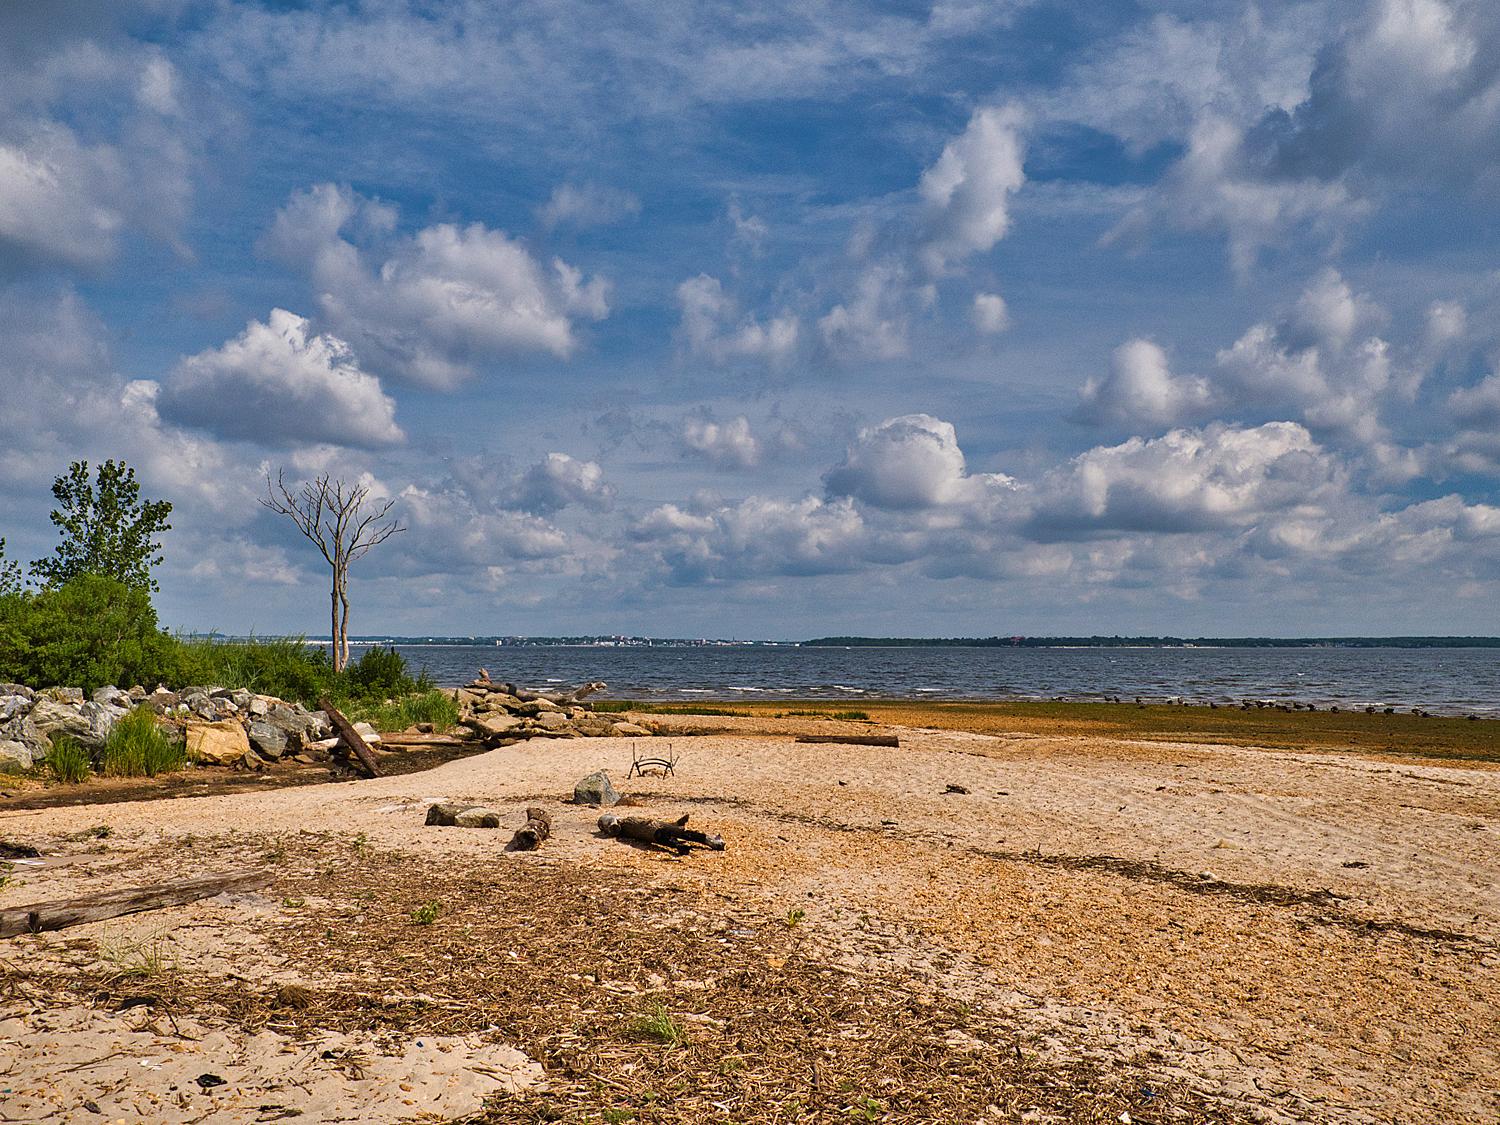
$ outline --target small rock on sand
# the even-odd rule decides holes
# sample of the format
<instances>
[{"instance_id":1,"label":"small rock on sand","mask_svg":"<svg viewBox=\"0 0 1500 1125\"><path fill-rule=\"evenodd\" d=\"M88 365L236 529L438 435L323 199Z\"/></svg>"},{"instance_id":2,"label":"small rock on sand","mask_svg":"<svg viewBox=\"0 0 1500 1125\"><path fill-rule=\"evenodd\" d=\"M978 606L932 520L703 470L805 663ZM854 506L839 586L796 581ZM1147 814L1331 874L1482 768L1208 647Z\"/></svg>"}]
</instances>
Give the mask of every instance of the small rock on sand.
<instances>
[{"instance_id":1,"label":"small rock on sand","mask_svg":"<svg viewBox=\"0 0 1500 1125\"><path fill-rule=\"evenodd\" d=\"M573 799L573 803L603 807L610 807L618 803L619 797L606 771L599 770L581 779L575 786Z\"/></svg>"}]
</instances>

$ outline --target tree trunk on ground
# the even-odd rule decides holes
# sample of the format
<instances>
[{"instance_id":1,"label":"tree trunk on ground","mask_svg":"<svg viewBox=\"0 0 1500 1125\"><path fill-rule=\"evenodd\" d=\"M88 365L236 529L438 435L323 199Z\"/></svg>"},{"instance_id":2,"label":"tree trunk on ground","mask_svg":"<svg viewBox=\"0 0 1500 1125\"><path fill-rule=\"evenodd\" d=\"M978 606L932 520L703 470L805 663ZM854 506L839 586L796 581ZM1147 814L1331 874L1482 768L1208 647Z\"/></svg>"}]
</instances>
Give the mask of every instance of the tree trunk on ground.
<instances>
[{"instance_id":1,"label":"tree trunk on ground","mask_svg":"<svg viewBox=\"0 0 1500 1125\"><path fill-rule=\"evenodd\" d=\"M794 740L799 743L821 743L859 745L895 748L899 747L899 738L893 735L803 735Z\"/></svg>"},{"instance_id":2,"label":"tree trunk on ground","mask_svg":"<svg viewBox=\"0 0 1500 1125\"><path fill-rule=\"evenodd\" d=\"M145 886L132 887L81 898L54 901L0 910L0 938L9 938L23 934L62 929L74 925L104 920L128 914L189 903L227 891L259 889L270 881L270 871L257 870L225 875L210 875Z\"/></svg>"},{"instance_id":3,"label":"tree trunk on ground","mask_svg":"<svg viewBox=\"0 0 1500 1125\"><path fill-rule=\"evenodd\" d=\"M724 850L725 845L722 837L687 828L688 815L684 815L674 822L666 822L646 817L619 817L611 812L599 817L598 826L604 834L670 848L681 854L687 854L689 843L696 843L718 851Z\"/></svg>"},{"instance_id":4,"label":"tree trunk on ground","mask_svg":"<svg viewBox=\"0 0 1500 1125\"><path fill-rule=\"evenodd\" d=\"M511 850L533 850L551 835L551 817L544 809L529 807L526 811L527 820L525 825L516 832L510 844Z\"/></svg>"},{"instance_id":5,"label":"tree trunk on ground","mask_svg":"<svg viewBox=\"0 0 1500 1125\"><path fill-rule=\"evenodd\" d=\"M346 717L333 706L328 698L324 697L319 700L320 707L324 710L342 740L370 778L380 776L377 763L367 744Z\"/></svg>"}]
</instances>

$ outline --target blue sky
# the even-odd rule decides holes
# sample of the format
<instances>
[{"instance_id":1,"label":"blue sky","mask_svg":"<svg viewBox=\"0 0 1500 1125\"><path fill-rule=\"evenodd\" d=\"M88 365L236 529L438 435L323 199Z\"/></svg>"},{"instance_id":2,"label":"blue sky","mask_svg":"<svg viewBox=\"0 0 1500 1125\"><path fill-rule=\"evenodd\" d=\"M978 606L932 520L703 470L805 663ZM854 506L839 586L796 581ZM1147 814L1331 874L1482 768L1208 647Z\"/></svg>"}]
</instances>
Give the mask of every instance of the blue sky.
<instances>
[{"instance_id":1,"label":"blue sky","mask_svg":"<svg viewBox=\"0 0 1500 1125\"><path fill-rule=\"evenodd\" d=\"M49 483L73 458L125 458L175 511L157 604L173 626L261 632L321 630L327 581L315 552L256 503L267 471L355 478L393 500L409 530L357 564L355 632L804 636L825 633L1500 633L1500 374L1496 374L1500 195L1500 13L1463 0L1243 3L642 4L84 2L0 11L0 376L8 433L0 449L0 535L23 562L51 550Z\"/></svg>"}]
</instances>

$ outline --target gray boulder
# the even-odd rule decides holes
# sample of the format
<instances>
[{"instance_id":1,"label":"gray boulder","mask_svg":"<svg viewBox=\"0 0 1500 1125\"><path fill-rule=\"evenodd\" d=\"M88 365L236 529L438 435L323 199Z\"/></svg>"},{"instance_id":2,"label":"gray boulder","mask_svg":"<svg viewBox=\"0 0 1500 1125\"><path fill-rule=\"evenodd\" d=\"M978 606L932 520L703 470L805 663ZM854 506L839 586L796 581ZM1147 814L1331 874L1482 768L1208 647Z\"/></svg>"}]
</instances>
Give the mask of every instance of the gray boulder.
<instances>
[{"instance_id":1,"label":"gray boulder","mask_svg":"<svg viewBox=\"0 0 1500 1125\"><path fill-rule=\"evenodd\" d=\"M25 747L32 763L45 758L51 749L51 741L36 725L27 714L21 714L0 725L0 740L15 743Z\"/></svg>"},{"instance_id":2,"label":"gray boulder","mask_svg":"<svg viewBox=\"0 0 1500 1125\"><path fill-rule=\"evenodd\" d=\"M19 773L30 769L35 763L30 747L18 741L0 738L0 773Z\"/></svg>"},{"instance_id":3,"label":"gray boulder","mask_svg":"<svg viewBox=\"0 0 1500 1125\"><path fill-rule=\"evenodd\" d=\"M620 798L606 771L599 770L581 779L575 786L573 799L574 803L608 808L617 804Z\"/></svg>"},{"instance_id":4,"label":"gray boulder","mask_svg":"<svg viewBox=\"0 0 1500 1125\"><path fill-rule=\"evenodd\" d=\"M182 702L190 713L207 722L216 721L220 716L216 701L207 693L199 691L183 695Z\"/></svg>"},{"instance_id":5,"label":"gray boulder","mask_svg":"<svg viewBox=\"0 0 1500 1125\"><path fill-rule=\"evenodd\" d=\"M82 713L81 704L64 703L48 696L44 696L37 699L29 715L31 722L50 740L62 735L70 736L85 744L94 742L93 724Z\"/></svg>"},{"instance_id":6,"label":"gray boulder","mask_svg":"<svg viewBox=\"0 0 1500 1125\"><path fill-rule=\"evenodd\" d=\"M501 824L501 813L483 806L468 805L451 801L443 801L430 806L427 811L425 823L430 826L449 826L479 828L499 828Z\"/></svg>"},{"instance_id":7,"label":"gray boulder","mask_svg":"<svg viewBox=\"0 0 1500 1125\"><path fill-rule=\"evenodd\" d=\"M92 702L102 705L128 708L131 704L131 697L129 693L113 686L106 686L100 688L93 693Z\"/></svg>"},{"instance_id":8,"label":"gray boulder","mask_svg":"<svg viewBox=\"0 0 1500 1125\"><path fill-rule=\"evenodd\" d=\"M5 723L19 715L29 712L32 705L30 697L17 694L0 694L0 723Z\"/></svg>"},{"instance_id":9,"label":"gray boulder","mask_svg":"<svg viewBox=\"0 0 1500 1125\"><path fill-rule=\"evenodd\" d=\"M33 698L35 694L32 689L24 685L9 683L0 683L0 696L20 696L29 700Z\"/></svg>"},{"instance_id":10,"label":"gray boulder","mask_svg":"<svg viewBox=\"0 0 1500 1125\"><path fill-rule=\"evenodd\" d=\"M254 751L264 758L272 761L279 760L286 751L288 740L287 732L274 724L257 720L250 723L247 730L248 739Z\"/></svg>"},{"instance_id":11,"label":"gray boulder","mask_svg":"<svg viewBox=\"0 0 1500 1125\"><path fill-rule=\"evenodd\" d=\"M84 694L81 688L59 686L47 688L37 694L54 702L82 704L85 699Z\"/></svg>"},{"instance_id":12,"label":"gray boulder","mask_svg":"<svg viewBox=\"0 0 1500 1125\"><path fill-rule=\"evenodd\" d=\"M79 740L86 746L96 749L103 746L107 740L115 724L129 712L129 707L113 706L88 701L79 708L79 713L89 724L90 731L88 736Z\"/></svg>"}]
</instances>

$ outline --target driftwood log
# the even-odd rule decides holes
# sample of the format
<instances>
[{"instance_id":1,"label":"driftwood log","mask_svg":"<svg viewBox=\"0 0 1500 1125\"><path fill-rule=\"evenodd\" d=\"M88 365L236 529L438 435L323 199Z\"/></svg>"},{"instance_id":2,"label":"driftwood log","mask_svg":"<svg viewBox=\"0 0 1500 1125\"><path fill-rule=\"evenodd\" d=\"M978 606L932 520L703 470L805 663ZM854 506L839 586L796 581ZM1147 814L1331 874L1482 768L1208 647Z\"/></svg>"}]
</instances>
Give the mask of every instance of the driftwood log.
<instances>
[{"instance_id":1,"label":"driftwood log","mask_svg":"<svg viewBox=\"0 0 1500 1125\"><path fill-rule=\"evenodd\" d=\"M571 690L560 692L539 692L523 688L508 682L493 685L502 691L524 702L543 700L559 705L565 705L579 703L588 696L606 688L607 684L601 681L593 681Z\"/></svg>"},{"instance_id":2,"label":"driftwood log","mask_svg":"<svg viewBox=\"0 0 1500 1125\"><path fill-rule=\"evenodd\" d=\"M898 737L893 735L802 735L794 740L799 743L841 744L873 746L895 748L899 747Z\"/></svg>"},{"instance_id":3,"label":"driftwood log","mask_svg":"<svg viewBox=\"0 0 1500 1125\"><path fill-rule=\"evenodd\" d=\"M270 871L251 870L223 875L209 875L145 886L139 886L73 899L58 900L0 910L0 938L14 937L22 934L56 930L125 915L189 903L228 891L252 890L265 886L271 879Z\"/></svg>"},{"instance_id":4,"label":"driftwood log","mask_svg":"<svg viewBox=\"0 0 1500 1125\"><path fill-rule=\"evenodd\" d=\"M551 835L551 817L545 810L529 806L526 810L527 821L523 826L517 830L510 844L511 850L534 850Z\"/></svg>"},{"instance_id":5,"label":"driftwood log","mask_svg":"<svg viewBox=\"0 0 1500 1125\"><path fill-rule=\"evenodd\" d=\"M684 855L690 850L688 844L698 844L717 851L726 849L722 837L686 828L689 817L686 813L674 822L666 822L646 817L619 817L611 812L599 817L598 826L603 834L669 848Z\"/></svg>"},{"instance_id":6,"label":"driftwood log","mask_svg":"<svg viewBox=\"0 0 1500 1125\"><path fill-rule=\"evenodd\" d=\"M320 698L319 703L346 746L357 760L368 777L373 778L380 776L376 760L363 738L344 715L333 706L328 698Z\"/></svg>"}]
</instances>

